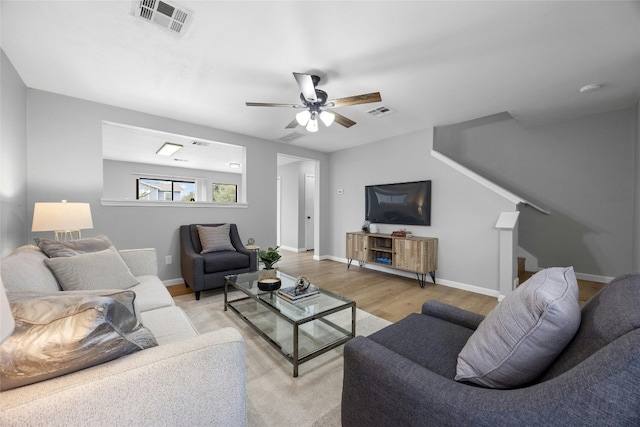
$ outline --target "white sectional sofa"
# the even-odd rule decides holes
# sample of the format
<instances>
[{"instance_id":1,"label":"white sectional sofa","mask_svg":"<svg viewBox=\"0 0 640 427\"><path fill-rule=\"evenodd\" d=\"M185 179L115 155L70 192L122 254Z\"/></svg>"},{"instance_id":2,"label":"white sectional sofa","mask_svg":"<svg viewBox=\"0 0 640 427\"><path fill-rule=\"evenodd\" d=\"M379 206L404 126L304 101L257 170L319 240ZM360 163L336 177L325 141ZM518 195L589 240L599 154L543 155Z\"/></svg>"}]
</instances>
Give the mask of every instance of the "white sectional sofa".
<instances>
[{"instance_id":1,"label":"white sectional sofa","mask_svg":"<svg viewBox=\"0 0 640 427\"><path fill-rule=\"evenodd\" d=\"M0 392L0 426L39 425L81 426L101 425L172 425L245 426L247 422L244 342L238 331L228 328L200 335L183 310L176 306L171 296L157 275L157 256L154 248L118 251L139 283L129 289L136 293L135 301L140 322L154 334L158 345L99 365L47 380ZM36 245L25 245L0 261L0 274L9 298L16 292L33 291L44 293L63 292L54 275L44 262L46 256Z\"/></svg>"}]
</instances>

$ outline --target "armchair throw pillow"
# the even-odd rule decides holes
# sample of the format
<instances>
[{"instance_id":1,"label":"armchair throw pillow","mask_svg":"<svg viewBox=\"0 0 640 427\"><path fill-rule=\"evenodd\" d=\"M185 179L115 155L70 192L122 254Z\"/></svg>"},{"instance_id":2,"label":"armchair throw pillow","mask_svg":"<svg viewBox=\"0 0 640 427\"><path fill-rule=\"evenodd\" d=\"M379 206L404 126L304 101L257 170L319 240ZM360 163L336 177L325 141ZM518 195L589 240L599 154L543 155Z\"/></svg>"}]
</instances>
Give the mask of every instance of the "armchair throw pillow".
<instances>
[{"instance_id":1,"label":"armchair throw pillow","mask_svg":"<svg viewBox=\"0 0 640 427\"><path fill-rule=\"evenodd\" d=\"M6 390L45 380L103 363L134 352L157 345L157 341L151 332L140 323L134 314L133 301L136 295L131 291L109 292L112 296L88 295L60 292L56 294L37 294L29 292L9 294L10 305L16 323L14 333L0 345L0 390Z\"/></svg>"},{"instance_id":2,"label":"armchair throw pillow","mask_svg":"<svg viewBox=\"0 0 640 427\"><path fill-rule=\"evenodd\" d=\"M580 325L581 315L578 299L578 287L572 266L565 268L551 268L538 272L509 295L493 310L484 319L462 349L458 357L455 380L466 381L492 388L507 389L524 385L539 377L551 364L573 338Z\"/></svg>"},{"instance_id":3,"label":"armchair throw pillow","mask_svg":"<svg viewBox=\"0 0 640 427\"><path fill-rule=\"evenodd\" d=\"M198 225L196 226L202 247L201 255L202 254L219 251L236 251L230 239L230 224L225 224L218 226L204 226Z\"/></svg>"},{"instance_id":4,"label":"armchair throw pillow","mask_svg":"<svg viewBox=\"0 0 640 427\"><path fill-rule=\"evenodd\" d=\"M120 289L126 289L139 283L114 246L110 248L102 251L86 253L67 257L60 257L44 259L45 264L52 270L63 290Z\"/></svg>"}]
</instances>

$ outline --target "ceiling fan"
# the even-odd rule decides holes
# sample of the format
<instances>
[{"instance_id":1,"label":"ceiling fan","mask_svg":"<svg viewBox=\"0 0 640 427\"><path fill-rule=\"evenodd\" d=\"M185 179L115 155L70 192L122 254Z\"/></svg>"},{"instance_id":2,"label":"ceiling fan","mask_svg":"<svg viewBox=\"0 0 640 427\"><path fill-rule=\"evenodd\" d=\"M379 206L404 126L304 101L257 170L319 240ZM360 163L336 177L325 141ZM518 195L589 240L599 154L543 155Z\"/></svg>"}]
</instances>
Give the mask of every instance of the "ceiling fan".
<instances>
[{"instance_id":1,"label":"ceiling fan","mask_svg":"<svg viewBox=\"0 0 640 427\"><path fill-rule=\"evenodd\" d=\"M310 132L316 132L318 129L318 118L328 127L334 122L348 128L356 124L356 122L338 113L329 109L368 103L381 102L381 94L377 92L329 100L326 92L316 88L321 78L315 75L294 72L293 74L300 88L301 92L300 96L301 104L266 103L252 102L246 102L247 106L294 108L303 110L296 114L296 118L284 128L294 128L299 125L304 126Z\"/></svg>"}]
</instances>

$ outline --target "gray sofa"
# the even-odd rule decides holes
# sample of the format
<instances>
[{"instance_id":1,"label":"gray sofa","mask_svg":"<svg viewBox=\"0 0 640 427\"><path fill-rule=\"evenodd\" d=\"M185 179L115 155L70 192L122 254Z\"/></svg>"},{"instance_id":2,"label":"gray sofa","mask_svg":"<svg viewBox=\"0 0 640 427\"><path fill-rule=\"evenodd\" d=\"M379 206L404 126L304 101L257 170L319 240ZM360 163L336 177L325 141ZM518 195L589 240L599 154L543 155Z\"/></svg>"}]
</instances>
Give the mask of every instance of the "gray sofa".
<instances>
[{"instance_id":1,"label":"gray sofa","mask_svg":"<svg viewBox=\"0 0 640 427\"><path fill-rule=\"evenodd\" d=\"M203 247L197 229L198 225L206 227L217 227L225 224L191 224L180 226L181 273L186 285L192 288L195 294L196 300L199 300L201 291L224 287L224 278L228 275L235 275L258 270L257 257L255 253L245 248L240 238L236 224L230 224L229 239L235 250L227 250L211 252L202 254Z\"/></svg>"},{"instance_id":2,"label":"gray sofa","mask_svg":"<svg viewBox=\"0 0 640 427\"><path fill-rule=\"evenodd\" d=\"M581 309L581 324L574 338L544 374L531 383L515 389L497 390L455 381L457 356L484 317L435 301L429 301L423 305L422 314L414 314L368 337L357 337L346 344L344 355L344 379L342 401L342 422L344 426L432 426L593 425L640 426L640 275L624 275L610 282Z\"/></svg>"},{"instance_id":3,"label":"gray sofa","mask_svg":"<svg viewBox=\"0 0 640 427\"><path fill-rule=\"evenodd\" d=\"M139 320L155 335L158 345L96 366L40 382L0 392L0 425L58 425L62 426L83 425L210 425L245 426L247 422L244 342L238 331L230 328L204 334L199 334L183 310L176 306L171 296L157 275L157 255L155 249L120 250L121 256L140 283L128 289L135 291ZM62 292L56 278L43 262L46 256L37 246L28 245L19 248L0 261L0 271L5 288L10 300L12 294L27 291L46 293Z\"/></svg>"}]
</instances>

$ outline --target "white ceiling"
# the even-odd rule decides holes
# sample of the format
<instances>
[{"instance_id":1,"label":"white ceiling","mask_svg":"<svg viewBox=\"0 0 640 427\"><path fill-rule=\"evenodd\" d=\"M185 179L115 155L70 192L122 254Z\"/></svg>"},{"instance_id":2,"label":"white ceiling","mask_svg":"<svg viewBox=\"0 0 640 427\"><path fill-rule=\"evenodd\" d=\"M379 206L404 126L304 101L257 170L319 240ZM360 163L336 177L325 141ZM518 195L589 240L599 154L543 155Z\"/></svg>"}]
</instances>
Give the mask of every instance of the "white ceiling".
<instances>
[{"instance_id":1,"label":"white ceiling","mask_svg":"<svg viewBox=\"0 0 640 427\"><path fill-rule=\"evenodd\" d=\"M358 123L348 130L336 124L312 134L300 127L294 130L305 135L289 144L330 152L424 129L474 119L505 111L530 126L633 105L640 95L640 2L462 1L168 1L194 11L193 23L184 35L177 36L131 16L132 1L1 1L1 46L28 87L53 92L275 141L293 132L284 128L294 117L295 109L247 107L244 101L298 103L300 92L291 72L314 72L322 77L319 87L335 98L380 91L383 103L343 107L337 111ZM381 105L394 109L394 113L377 118L365 112ZM599 91L581 95L578 88L591 83L603 85Z\"/></svg>"}]
</instances>

